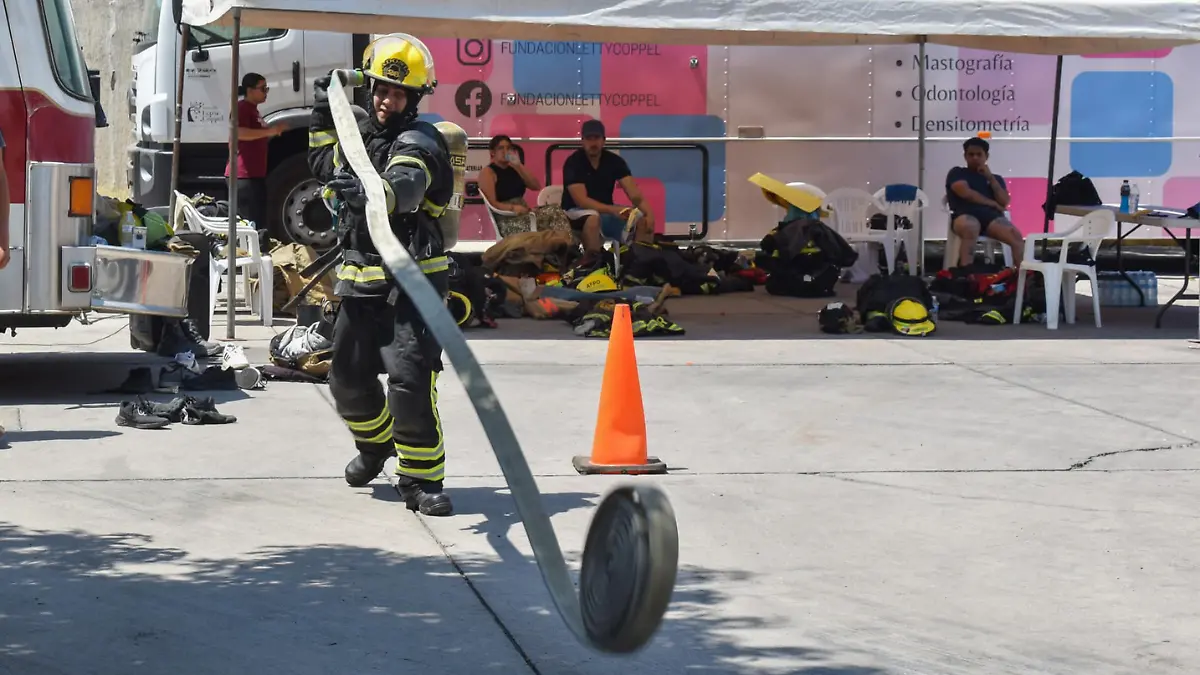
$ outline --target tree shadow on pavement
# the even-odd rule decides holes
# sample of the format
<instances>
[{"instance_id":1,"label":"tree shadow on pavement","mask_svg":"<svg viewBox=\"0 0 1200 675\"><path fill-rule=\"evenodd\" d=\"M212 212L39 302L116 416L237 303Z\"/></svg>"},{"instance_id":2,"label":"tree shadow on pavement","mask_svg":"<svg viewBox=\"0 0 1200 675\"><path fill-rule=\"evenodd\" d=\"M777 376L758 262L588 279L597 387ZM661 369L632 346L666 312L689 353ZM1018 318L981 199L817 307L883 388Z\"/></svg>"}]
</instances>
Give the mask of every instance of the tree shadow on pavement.
<instances>
[{"instance_id":1,"label":"tree shadow on pavement","mask_svg":"<svg viewBox=\"0 0 1200 675\"><path fill-rule=\"evenodd\" d=\"M0 354L0 372L5 373L0 388L0 404L35 405L66 405L65 410L112 407L115 415L117 405L120 401L136 399L137 394L110 391L121 386L136 368L149 368L154 375L171 360L155 355L140 353L129 354L56 352L48 353ZM218 405L251 397L239 388L209 391L184 391L180 393L201 397L213 397ZM148 392L146 396L154 400L170 400L173 395L165 392Z\"/></svg>"},{"instance_id":2,"label":"tree shadow on pavement","mask_svg":"<svg viewBox=\"0 0 1200 675\"><path fill-rule=\"evenodd\" d=\"M622 668L579 669L579 661L566 659L560 645L574 642L543 585L534 558L513 544L515 534L527 548L523 527L508 488L456 487L453 492L456 516L482 515L483 519L461 530L484 538L497 560L447 546L447 554L471 579L471 583L494 610L543 673L642 672L687 672L789 675L884 675L885 671L873 668L831 663L834 657L823 650L789 645L748 646L731 633L740 633L743 640L758 632L773 631L777 636L788 628L788 618L741 614L731 608L739 591L752 591L757 586L752 573L740 570L719 570L681 564L671 607L659 633L643 652L624 659ZM593 492L542 493L542 502L550 518L581 509L590 513L602 496ZM577 542L563 536L561 529L557 535L577 585L583 536ZM374 484L374 498L399 502L398 494L391 485ZM435 537L445 525L458 527L454 519L429 519ZM754 643L763 644L763 634L753 636Z\"/></svg>"},{"instance_id":3,"label":"tree shadow on pavement","mask_svg":"<svg viewBox=\"0 0 1200 675\"><path fill-rule=\"evenodd\" d=\"M295 675L408 670L425 674L480 672L517 673L530 671L466 585L441 556L413 557L373 548L319 545L262 548L231 557L195 557L180 549L160 547L144 534L33 531L0 521L0 672L33 675L72 673L111 674L185 672L194 675L239 672L285 673ZM535 649L526 648L541 673L626 672L643 658L662 662L660 672L781 673L876 675L883 671L833 665L819 667L830 658L818 651L791 647L743 647L723 636L726 631L758 629L767 619L732 615L720 608L730 598L725 587L747 576L690 568L682 570L671 617L648 650L631 661L598 657L571 642L557 644L558 658L542 659ZM528 606L518 614L499 612L521 642L538 630L556 641L567 632L556 616ZM522 563L456 560L472 580L489 578L500 567ZM524 564L519 591L541 586L534 567ZM807 662L784 670L754 665L760 660Z\"/></svg>"}]
</instances>

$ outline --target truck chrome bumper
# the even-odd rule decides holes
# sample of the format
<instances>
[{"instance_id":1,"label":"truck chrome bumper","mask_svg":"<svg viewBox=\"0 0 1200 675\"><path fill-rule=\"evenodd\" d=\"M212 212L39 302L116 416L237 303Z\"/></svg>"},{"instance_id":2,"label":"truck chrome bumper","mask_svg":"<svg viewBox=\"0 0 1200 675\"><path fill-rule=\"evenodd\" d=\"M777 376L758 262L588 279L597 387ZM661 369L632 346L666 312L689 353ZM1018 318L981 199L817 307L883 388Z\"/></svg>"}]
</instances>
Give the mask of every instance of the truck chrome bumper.
<instances>
[{"instance_id":1,"label":"truck chrome bumper","mask_svg":"<svg viewBox=\"0 0 1200 675\"><path fill-rule=\"evenodd\" d=\"M93 247L63 247L64 268L68 269L82 261L90 260L92 281L89 302L90 309L100 312L153 315L180 318L187 318L190 271L194 258L180 254L101 245Z\"/></svg>"}]
</instances>

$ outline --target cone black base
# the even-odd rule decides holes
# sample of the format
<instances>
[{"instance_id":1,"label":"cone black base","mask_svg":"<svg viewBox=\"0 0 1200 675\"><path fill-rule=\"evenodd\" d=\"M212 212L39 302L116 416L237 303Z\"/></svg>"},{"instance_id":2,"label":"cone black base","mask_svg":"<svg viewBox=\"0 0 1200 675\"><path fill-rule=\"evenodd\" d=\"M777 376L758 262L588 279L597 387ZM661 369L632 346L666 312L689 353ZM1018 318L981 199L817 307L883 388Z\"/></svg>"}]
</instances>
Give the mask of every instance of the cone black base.
<instances>
[{"instance_id":1,"label":"cone black base","mask_svg":"<svg viewBox=\"0 0 1200 675\"><path fill-rule=\"evenodd\" d=\"M590 456L575 456L571 463L578 473L586 475L605 474L621 475L642 474L667 474L667 464L654 457L648 457L646 464L634 465L600 464L593 463Z\"/></svg>"}]
</instances>

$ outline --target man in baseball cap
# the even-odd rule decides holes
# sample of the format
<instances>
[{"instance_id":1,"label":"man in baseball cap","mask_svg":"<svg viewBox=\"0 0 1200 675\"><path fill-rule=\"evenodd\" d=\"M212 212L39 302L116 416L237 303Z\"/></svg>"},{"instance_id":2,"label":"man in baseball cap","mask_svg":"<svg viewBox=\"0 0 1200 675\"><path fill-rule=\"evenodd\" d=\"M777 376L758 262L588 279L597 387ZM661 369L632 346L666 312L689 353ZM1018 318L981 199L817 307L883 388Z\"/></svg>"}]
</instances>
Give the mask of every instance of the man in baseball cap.
<instances>
[{"instance_id":1,"label":"man in baseball cap","mask_svg":"<svg viewBox=\"0 0 1200 675\"><path fill-rule=\"evenodd\" d=\"M582 148L573 153L566 159L563 169L564 190L562 204L574 230L583 243L585 255L581 265L589 265L599 260L603 252L604 239L627 243L627 227L631 218L635 220L631 235L634 240L648 242L653 240L654 218L632 175L628 165L623 158L605 148L606 131L601 121L586 120L581 127ZM614 191L618 183L634 207L614 205ZM639 219L634 209L641 213Z\"/></svg>"}]
</instances>

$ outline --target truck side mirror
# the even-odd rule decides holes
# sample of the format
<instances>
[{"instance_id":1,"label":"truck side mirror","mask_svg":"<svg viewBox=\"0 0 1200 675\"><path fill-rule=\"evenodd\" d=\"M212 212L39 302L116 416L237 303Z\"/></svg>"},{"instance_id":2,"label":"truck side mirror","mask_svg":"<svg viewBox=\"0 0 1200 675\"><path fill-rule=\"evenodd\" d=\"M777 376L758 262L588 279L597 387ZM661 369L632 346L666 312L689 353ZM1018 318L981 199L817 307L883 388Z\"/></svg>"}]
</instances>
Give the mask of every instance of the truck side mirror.
<instances>
[{"instance_id":1,"label":"truck side mirror","mask_svg":"<svg viewBox=\"0 0 1200 675\"><path fill-rule=\"evenodd\" d=\"M89 69L88 74L90 90L94 100L95 114L95 122L96 128L105 128L109 126L108 121L100 101L101 84L100 81L100 71Z\"/></svg>"},{"instance_id":2,"label":"truck side mirror","mask_svg":"<svg viewBox=\"0 0 1200 675\"><path fill-rule=\"evenodd\" d=\"M178 25L182 23L182 12L183 0L171 0L171 4L172 14L175 24Z\"/></svg>"}]
</instances>

